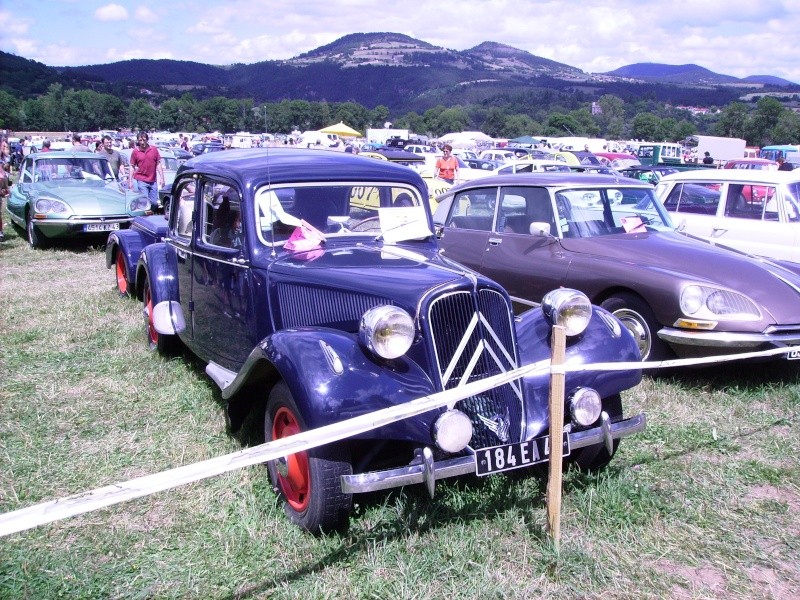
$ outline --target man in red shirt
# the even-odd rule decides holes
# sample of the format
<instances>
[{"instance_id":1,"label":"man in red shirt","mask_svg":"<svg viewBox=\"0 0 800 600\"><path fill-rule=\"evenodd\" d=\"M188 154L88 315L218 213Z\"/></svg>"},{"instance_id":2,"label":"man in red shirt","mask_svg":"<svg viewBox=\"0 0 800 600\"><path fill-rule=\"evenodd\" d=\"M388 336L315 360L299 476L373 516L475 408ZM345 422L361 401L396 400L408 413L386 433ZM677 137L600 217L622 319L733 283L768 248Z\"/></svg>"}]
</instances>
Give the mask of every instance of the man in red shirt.
<instances>
[{"instance_id":1,"label":"man in red shirt","mask_svg":"<svg viewBox=\"0 0 800 600\"><path fill-rule=\"evenodd\" d=\"M140 132L137 137L137 147L132 151L130 159L129 189L134 189L134 181L136 185L135 189L149 198L152 207L155 211L159 206L158 188L163 185L165 180L159 150L154 146L150 146L148 133Z\"/></svg>"}]
</instances>

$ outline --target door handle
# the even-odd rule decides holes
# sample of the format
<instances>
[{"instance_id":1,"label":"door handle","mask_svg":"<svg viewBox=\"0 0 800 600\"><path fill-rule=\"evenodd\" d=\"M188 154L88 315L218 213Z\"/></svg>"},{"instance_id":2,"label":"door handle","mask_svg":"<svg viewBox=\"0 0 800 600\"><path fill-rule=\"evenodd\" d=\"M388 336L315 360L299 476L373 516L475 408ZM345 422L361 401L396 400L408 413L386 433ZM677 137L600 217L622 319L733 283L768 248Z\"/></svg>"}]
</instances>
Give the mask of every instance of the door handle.
<instances>
[{"instance_id":1,"label":"door handle","mask_svg":"<svg viewBox=\"0 0 800 600\"><path fill-rule=\"evenodd\" d=\"M727 229L725 228L714 227L713 229L712 227L712 237L717 237L727 232Z\"/></svg>"},{"instance_id":2,"label":"door handle","mask_svg":"<svg viewBox=\"0 0 800 600\"><path fill-rule=\"evenodd\" d=\"M492 245L496 246L502 243L502 238L491 238L491 236L488 240L489 244Z\"/></svg>"}]
</instances>

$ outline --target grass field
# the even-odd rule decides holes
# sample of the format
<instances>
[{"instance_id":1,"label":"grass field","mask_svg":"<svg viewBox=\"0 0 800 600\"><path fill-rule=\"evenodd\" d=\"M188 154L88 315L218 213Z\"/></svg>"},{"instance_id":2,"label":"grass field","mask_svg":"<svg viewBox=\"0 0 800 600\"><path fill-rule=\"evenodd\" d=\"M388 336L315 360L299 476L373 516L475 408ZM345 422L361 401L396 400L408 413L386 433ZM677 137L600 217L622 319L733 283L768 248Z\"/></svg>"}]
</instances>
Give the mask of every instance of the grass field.
<instances>
[{"instance_id":1,"label":"grass field","mask_svg":"<svg viewBox=\"0 0 800 600\"><path fill-rule=\"evenodd\" d=\"M545 532L544 481L512 475L441 482L432 501L421 486L359 497L348 534L314 538L289 525L260 465L0 539L0 599L103 598L396 598L754 598L797 599L800 595L800 365L795 363L733 364L717 368L674 371L658 379L648 378L624 395L627 413L648 412L647 433L626 440L608 470L593 477L570 471L564 479L561 549L555 553ZM220 394L196 360L186 356L167 361L146 350L140 304L118 297L101 248L75 246L33 252L6 219L6 242L0 244L0 407L0 513L242 449L242 441L226 433Z\"/></svg>"}]
</instances>

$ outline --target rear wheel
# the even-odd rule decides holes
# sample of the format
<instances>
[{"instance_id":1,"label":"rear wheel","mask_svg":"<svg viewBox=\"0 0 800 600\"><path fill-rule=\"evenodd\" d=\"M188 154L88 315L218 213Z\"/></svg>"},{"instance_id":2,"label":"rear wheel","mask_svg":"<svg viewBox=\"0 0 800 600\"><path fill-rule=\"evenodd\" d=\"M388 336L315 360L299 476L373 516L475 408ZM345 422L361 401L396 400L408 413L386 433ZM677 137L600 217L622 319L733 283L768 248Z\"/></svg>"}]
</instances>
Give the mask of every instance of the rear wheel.
<instances>
[{"instance_id":1,"label":"rear wheel","mask_svg":"<svg viewBox=\"0 0 800 600\"><path fill-rule=\"evenodd\" d=\"M130 295L130 288L127 277L127 265L124 253L119 247L118 249L115 264L115 273L118 292L121 297L126 297Z\"/></svg>"},{"instance_id":2,"label":"rear wheel","mask_svg":"<svg viewBox=\"0 0 800 600\"><path fill-rule=\"evenodd\" d=\"M602 307L615 315L633 335L640 350L642 361L657 361L669 359L674 357L668 345L658 337L657 332L661 327L649 305L640 297L633 294L621 293L607 299L601 303Z\"/></svg>"},{"instance_id":3,"label":"rear wheel","mask_svg":"<svg viewBox=\"0 0 800 600\"><path fill-rule=\"evenodd\" d=\"M160 355L167 356L174 355L177 351L179 340L176 335L169 335L161 334L155 329L153 317L153 309L154 305L149 275L145 278L143 293L143 312L145 323L146 334L150 350L157 350Z\"/></svg>"},{"instance_id":4,"label":"rear wheel","mask_svg":"<svg viewBox=\"0 0 800 600\"><path fill-rule=\"evenodd\" d=\"M352 495L342 492L340 477L352 473L352 467L348 450L340 444L333 444L301 452L268 462L269 475L275 490L283 500L286 514L294 524L313 534L335 531L344 531L347 527L352 506ZM269 395L265 418L265 439L272 442L301 432L307 429L288 387L284 382L279 382Z\"/></svg>"}]
</instances>

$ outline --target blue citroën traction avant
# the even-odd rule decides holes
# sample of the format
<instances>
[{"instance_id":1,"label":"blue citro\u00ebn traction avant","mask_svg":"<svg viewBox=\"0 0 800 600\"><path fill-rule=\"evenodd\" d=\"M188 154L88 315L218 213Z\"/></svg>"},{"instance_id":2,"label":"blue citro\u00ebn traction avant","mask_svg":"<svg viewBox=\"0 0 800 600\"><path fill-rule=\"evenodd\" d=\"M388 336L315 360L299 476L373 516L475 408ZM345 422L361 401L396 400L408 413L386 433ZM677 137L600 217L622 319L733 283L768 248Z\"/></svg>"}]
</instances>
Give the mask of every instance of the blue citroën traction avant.
<instances>
[{"instance_id":1,"label":"blue citro\u00ebn traction avant","mask_svg":"<svg viewBox=\"0 0 800 600\"><path fill-rule=\"evenodd\" d=\"M635 341L617 320L573 290L558 290L544 305L515 317L509 295L494 282L438 254L424 181L410 168L343 153L295 149L257 149L220 152L189 160L178 170L167 217L139 218L129 230L112 233L107 248L107 265L115 270L119 292L142 299L150 347L167 354L183 345L207 363L206 372L221 389L231 429L236 430L250 411L265 404L264 433L267 441L348 419L550 358L551 325L566 322L570 335L566 352L569 363L585 363L640 359ZM544 370L441 408L267 464L269 474L292 522L313 533L347 527L353 494L424 482L433 493L435 480L469 473L488 474L546 461L549 374ZM565 442L568 460L583 468L598 469L610 460L621 438L644 429L644 414L624 419L620 393L641 381L640 369L577 372L566 375Z\"/></svg>"}]
</instances>

